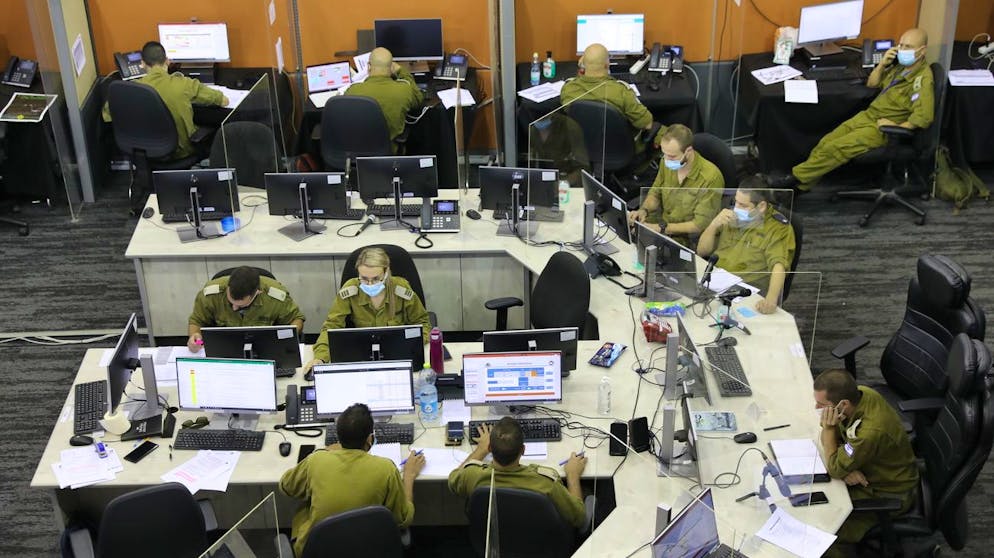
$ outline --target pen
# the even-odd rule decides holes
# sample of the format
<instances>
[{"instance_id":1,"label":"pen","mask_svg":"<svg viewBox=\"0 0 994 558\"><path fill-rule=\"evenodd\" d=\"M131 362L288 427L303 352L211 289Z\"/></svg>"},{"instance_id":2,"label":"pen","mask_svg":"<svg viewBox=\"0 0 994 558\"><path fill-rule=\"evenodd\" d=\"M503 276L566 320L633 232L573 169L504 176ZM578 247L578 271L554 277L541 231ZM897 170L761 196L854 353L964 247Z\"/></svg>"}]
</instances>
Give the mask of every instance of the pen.
<instances>
[{"instance_id":1,"label":"pen","mask_svg":"<svg viewBox=\"0 0 994 558\"><path fill-rule=\"evenodd\" d=\"M414 453L415 456L421 455L423 454L423 450L416 450ZM402 466L406 464L408 460L408 458L403 459L400 464Z\"/></svg>"},{"instance_id":2,"label":"pen","mask_svg":"<svg viewBox=\"0 0 994 558\"><path fill-rule=\"evenodd\" d=\"M559 464L560 466L564 466L568 461L568 459L566 459L559 462ZM585 452L583 451L580 452L575 455L578 457L583 457Z\"/></svg>"},{"instance_id":3,"label":"pen","mask_svg":"<svg viewBox=\"0 0 994 558\"><path fill-rule=\"evenodd\" d=\"M779 425L768 427L763 429L763 431L770 431L788 427L791 425L789 424L781 424L783 425Z\"/></svg>"},{"instance_id":4,"label":"pen","mask_svg":"<svg viewBox=\"0 0 994 558\"><path fill-rule=\"evenodd\" d=\"M173 458L173 446L171 445L168 446L169 450L169 459L172 460Z\"/></svg>"}]
</instances>

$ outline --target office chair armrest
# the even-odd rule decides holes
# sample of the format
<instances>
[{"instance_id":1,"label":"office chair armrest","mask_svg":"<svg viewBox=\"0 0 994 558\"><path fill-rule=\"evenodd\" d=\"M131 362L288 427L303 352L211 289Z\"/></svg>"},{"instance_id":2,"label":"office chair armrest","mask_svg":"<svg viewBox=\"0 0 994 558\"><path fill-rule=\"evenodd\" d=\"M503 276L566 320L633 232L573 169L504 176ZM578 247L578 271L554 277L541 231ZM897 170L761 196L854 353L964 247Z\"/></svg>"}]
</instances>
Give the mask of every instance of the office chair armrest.
<instances>
[{"instance_id":1,"label":"office chair armrest","mask_svg":"<svg viewBox=\"0 0 994 558\"><path fill-rule=\"evenodd\" d=\"M403 130L393 141L398 144L406 144L409 136L410 130L409 126L405 126Z\"/></svg>"},{"instance_id":2,"label":"office chair armrest","mask_svg":"<svg viewBox=\"0 0 994 558\"><path fill-rule=\"evenodd\" d=\"M643 129L640 138L643 143L651 143L662 126L661 123L653 121L649 130Z\"/></svg>"},{"instance_id":3,"label":"office chair armrest","mask_svg":"<svg viewBox=\"0 0 994 558\"><path fill-rule=\"evenodd\" d=\"M217 520L215 511L210 500L197 500L200 510L204 518L205 526L205 531L210 532L218 529L219 525Z\"/></svg>"},{"instance_id":4,"label":"office chair armrest","mask_svg":"<svg viewBox=\"0 0 994 558\"><path fill-rule=\"evenodd\" d=\"M502 297L489 300L485 302L485 307L490 310L497 310L503 308L508 308L520 306L523 306L523 301L516 297Z\"/></svg>"},{"instance_id":5,"label":"office chair armrest","mask_svg":"<svg viewBox=\"0 0 994 558\"><path fill-rule=\"evenodd\" d=\"M905 412L912 412L933 411L942 409L945 403L944 398L920 398L916 399L904 400L898 403L898 410Z\"/></svg>"},{"instance_id":6,"label":"office chair armrest","mask_svg":"<svg viewBox=\"0 0 994 558\"><path fill-rule=\"evenodd\" d=\"M279 533L275 538L274 542L280 557L293 558L294 556L292 545L288 536L283 533Z\"/></svg>"},{"instance_id":7,"label":"office chair armrest","mask_svg":"<svg viewBox=\"0 0 994 558\"><path fill-rule=\"evenodd\" d=\"M592 531L594 516L596 508L596 495L589 495L584 498L585 517L584 515L584 526L578 531L584 535Z\"/></svg>"},{"instance_id":8,"label":"office chair armrest","mask_svg":"<svg viewBox=\"0 0 994 558\"><path fill-rule=\"evenodd\" d=\"M886 125L879 128L882 133L886 136L894 138L913 138L915 135L915 130L901 127L902 126L890 125Z\"/></svg>"},{"instance_id":9,"label":"office chair armrest","mask_svg":"<svg viewBox=\"0 0 994 558\"><path fill-rule=\"evenodd\" d=\"M69 532L69 541L73 557L76 558L95 558L95 551L93 545L93 541L89 530L85 528L77 528Z\"/></svg>"},{"instance_id":10,"label":"office chair armrest","mask_svg":"<svg viewBox=\"0 0 994 558\"><path fill-rule=\"evenodd\" d=\"M866 336L859 335L851 338L841 343L832 349L831 353L833 357L844 360L846 370L856 376L855 356L858 351L868 345L870 341Z\"/></svg>"},{"instance_id":11,"label":"office chair armrest","mask_svg":"<svg viewBox=\"0 0 994 558\"><path fill-rule=\"evenodd\" d=\"M212 136L216 130L212 128L206 127L198 127L196 131L191 135L190 139L191 143L196 144L202 143L212 137Z\"/></svg>"},{"instance_id":12,"label":"office chair armrest","mask_svg":"<svg viewBox=\"0 0 994 558\"><path fill-rule=\"evenodd\" d=\"M856 499L852 500L853 512L861 511L865 512L884 513L895 513L900 511L902 506L901 500L896 498L871 498L867 499Z\"/></svg>"}]
</instances>

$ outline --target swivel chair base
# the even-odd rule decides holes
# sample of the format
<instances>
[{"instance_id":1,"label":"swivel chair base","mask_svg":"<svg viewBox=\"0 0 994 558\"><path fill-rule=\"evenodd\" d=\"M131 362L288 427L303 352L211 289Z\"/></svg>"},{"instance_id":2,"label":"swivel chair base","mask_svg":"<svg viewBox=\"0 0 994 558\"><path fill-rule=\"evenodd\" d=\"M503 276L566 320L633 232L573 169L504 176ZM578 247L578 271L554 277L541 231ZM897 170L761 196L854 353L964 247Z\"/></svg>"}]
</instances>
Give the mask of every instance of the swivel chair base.
<instances>
[{"instance_id":1,"label":"swivel chair base","mask_svg":"<svg viewBox=\"0 0 994 558\"><path fill-rule=\"evenodd\" d=\"M864 190L838 192L832 197L846 199L871 200L873 204L869 211L858 220L859 227L865 227L874 214L885 204L897 205L906 209L918 217L916 224L920 226L925 224L926 216L926 211L907 200L898 189L904 190L909 194L913 194L908 189L908 173L906 169L902 186L888 188L884 187ZM891 180L890 167L889 164L884 180Z\"/></svg>"},{"instance_id":2,"label":"swivel chair base","mask_svg":"<svg viewBox=\"0 0 994 558\"><path fill-rule=\"evenodd\" d=\"M21 236L29 236L30 228L27 222L14 219L6 217L0 217L0 224L7 224L18 227L18 234Z\"/></svg>"}]
</instances>

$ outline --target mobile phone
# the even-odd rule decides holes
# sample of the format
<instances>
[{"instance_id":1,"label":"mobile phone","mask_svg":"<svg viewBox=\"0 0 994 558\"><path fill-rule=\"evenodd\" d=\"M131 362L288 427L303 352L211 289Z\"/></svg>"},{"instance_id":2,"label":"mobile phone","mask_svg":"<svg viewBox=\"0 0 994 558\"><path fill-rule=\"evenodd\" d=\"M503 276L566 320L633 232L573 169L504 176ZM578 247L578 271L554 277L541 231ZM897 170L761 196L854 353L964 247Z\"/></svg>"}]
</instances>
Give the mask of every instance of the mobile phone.
<instances>
[{"instance_id":1,"label":"mobile phone","mask_svg":"<svg viewBox=\"0 0 994 558\"><path fill-rule=\"evenodd\" d=\"M628 449L626 445L628 442L628 427L627 423L621 422L615 422L610 425L609 455L616 456L623 456L627 454Z\"/></svg>"},{"instance_id":2,"label":"mobile phone","mask_svg":"<svg viewBox=\"0 0 994 558\"><path fill-rule=\"evenodd\" d=\"M816 492L800 494L796 494L789 497L791 505L795 507L808 506L828 503L828 499L824 492L820 491Z\"/></svg>"},{"instance_id":3,"label":"mobile phone","mask_svg":"<svg viewBox=\"0 0 994 558\"><path fill-rule=\"evenodd\" d=\"M137 463L158 447L158 444L150 441L146 441L140 445L129 453L124 458L125 460L133 463Z\"/></svg>"},{"instance_id":4,"label":"mobile phone","mask_svg":"<svg viewBox=\"0 0 994 558\"><path fill-rule=\"evenodd\" d=\"M464 424L460 421L449 421L446 428L447 436L446 445L461 445L464 438Z\"/></svg>"},{"instance_id":5,"label":"mobile phone","mask_svg":"<svg viewBox=\"0 0 994 558\"><path fill-rule=\"evenodd\" d=\"M316 449L316 446L313 444L304 444L299 446L297 462L298 464L302 461Z\"/></svg>"}]
</instances>

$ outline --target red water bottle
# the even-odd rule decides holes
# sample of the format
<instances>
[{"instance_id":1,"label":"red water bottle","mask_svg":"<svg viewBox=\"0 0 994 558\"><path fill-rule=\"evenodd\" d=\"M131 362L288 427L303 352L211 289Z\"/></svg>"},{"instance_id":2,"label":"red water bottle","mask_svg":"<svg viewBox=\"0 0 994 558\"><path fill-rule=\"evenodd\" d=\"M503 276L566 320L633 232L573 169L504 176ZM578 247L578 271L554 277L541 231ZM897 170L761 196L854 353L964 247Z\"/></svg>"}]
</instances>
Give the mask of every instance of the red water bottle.
<instances>
[{"instance_id":1,"label":"red water bottle","mask_svg":"<svg viewBox=\"0 0 994 558\"><path fill-rule=\"evenodd\" d=\"M429 355L431 368L438 374L444 373L444 361L443 340L442 331L437 327L433 327L430 333L429 340Z\"/></svg>"}]
</instances>

